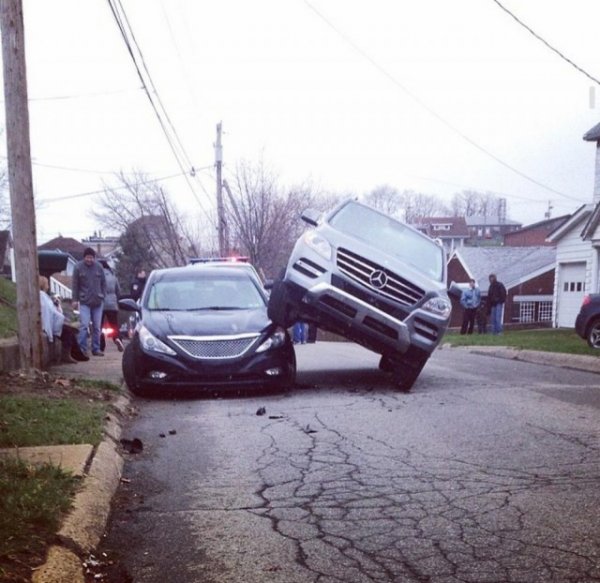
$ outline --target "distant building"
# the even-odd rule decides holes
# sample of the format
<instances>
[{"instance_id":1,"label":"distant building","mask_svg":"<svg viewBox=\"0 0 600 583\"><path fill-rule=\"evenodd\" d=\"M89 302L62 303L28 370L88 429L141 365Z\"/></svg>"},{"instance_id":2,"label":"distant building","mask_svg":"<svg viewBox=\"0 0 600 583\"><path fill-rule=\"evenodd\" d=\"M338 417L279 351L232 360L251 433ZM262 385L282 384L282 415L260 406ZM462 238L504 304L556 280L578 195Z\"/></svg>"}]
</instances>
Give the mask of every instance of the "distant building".
<instances>
[{"instance_id":1,"label":"distant building","mask_svg":"<svg viewBox=\"0 0 600 583\"><path fill-rule=\"evenodd\" d=\"M508 219L499 214L494 215L472 215L465 218L469 234L469 238L468 243L472 245L490 244L499 245L503 243L505 235L522 227L522 223Z\"/></svg>"},{"instance_id":2,"label":"distant building","mask_svg":"<svg viewBox=\"0 0 600 583\"><path fill-rule=\"evenodd\" d=\"M86 247L92 247L96 252L97 256L109 259L113 255L119 244L119 236L105 236L103 237L101 232L95 232L90 237L82 239L82 244Z\"/></svg>"},{"instance_id":3,"label":"distant building","mask_svg":"<svg viewBox=\"0 0 600 583\"><path fill-rule=\"evenodd\" d=\"M418 230L426 234L432 238L441 240L446 250L450 254L457 248L463 247L469 236L467 225L464 217L425 217L420 219L418 223L414 225Z\"/></svg>"},{"instance_id":4,"label":"distant building","mask_svg":"<svg viewBox=\"0 0 600 583\"><path fill-rule=\"evenodd\" d=\"M562 216L548 219L528 225L514 231L509 232L504 235L504 246L537 246L546 245L551 246L555 244L547 240L548 235L568 220L571 215L564 215Z\"/></svg>"}]
</instances>

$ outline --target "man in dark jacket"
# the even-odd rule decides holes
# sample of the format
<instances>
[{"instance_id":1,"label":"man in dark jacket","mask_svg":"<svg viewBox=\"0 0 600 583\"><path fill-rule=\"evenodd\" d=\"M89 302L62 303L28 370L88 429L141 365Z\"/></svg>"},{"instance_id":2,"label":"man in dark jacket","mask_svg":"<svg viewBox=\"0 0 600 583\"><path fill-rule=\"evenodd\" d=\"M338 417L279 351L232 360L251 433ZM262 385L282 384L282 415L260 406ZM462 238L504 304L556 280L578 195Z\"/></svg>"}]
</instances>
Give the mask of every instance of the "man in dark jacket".
<instances>
[{"instance_id":1,"label":"man in dark jacket","mask_svg":"<svg viewBox=\"0 0 600 583\"><path fill-rule=\"evenodd\" d=\"M81 350L84 354L88 355L88 340L90 321L92 325L92 355L97 356L104 356L100 346L100 340L104 298L106 293L106 283L104 271L102 265L96 261L96 252L90 246L84 250L84 259L78 262L75 266L72 277L73 281L72 289L73 309L79 309L80 315L80 322L78 340Z\"/></svg>"},{"instance_id":2,"label":"man in dark jacket","mask_svg":"<svg viewBox=\"0 0 600 583\"><path fill-rule=\"evenodd\" d=\"M144 269L141 268L137 270L136 275L131 285L131 289L130 294L132 299L136 301L140 299L144 290L147 278L146 273Z\"/></svg>"},{"instance_id":3,"label":"man in dark jacket","mask_svg":"<svg viewBox=\"0 0 600 583\"><path fill-rule=\"evenodd\" d=\"M506 297L506 288L501 282L497 281L497 276L493 273L489 275L489 280L490 284L488 289L487 300L488 309L490 314L492 333L496 335L502 333L503 327L503 310Z\"/></svg>"}]
</instances>

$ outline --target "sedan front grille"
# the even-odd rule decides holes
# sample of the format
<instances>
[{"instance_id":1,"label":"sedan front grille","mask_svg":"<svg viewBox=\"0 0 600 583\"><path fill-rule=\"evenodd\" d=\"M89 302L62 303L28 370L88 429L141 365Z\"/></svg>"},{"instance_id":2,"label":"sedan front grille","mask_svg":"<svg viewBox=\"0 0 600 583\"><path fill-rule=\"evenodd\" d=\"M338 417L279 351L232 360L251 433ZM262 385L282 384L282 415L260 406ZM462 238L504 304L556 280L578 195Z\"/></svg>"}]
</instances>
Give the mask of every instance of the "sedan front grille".
<instances>
[{"instance_id":1,"label":"sedan front grille","mask_svg":"<svg viewBox=\"0 0 600 583\"><path fill-rule=\"evenodd\" d=\"M340 247L337 252L337 266L342 273L383 296L394 300L408 306L414 305L424 297L425 293L422 289L384 267L347 250ZM374 280L378 283L378 288L373 284Z\"/></svg>"},{"instance_id":2,"label":"sedan front grille","mask_svg":"<svg viewBox=\"0 0 600 583\"><path fill-rule=\"evenodd\" d=\"M183 351L190 356L197 359L228 359L240 357L249 350L259 336L259 334L241 334L243 335L220 336L169 336L169 339Z\"/></svg>"}]
</instances>

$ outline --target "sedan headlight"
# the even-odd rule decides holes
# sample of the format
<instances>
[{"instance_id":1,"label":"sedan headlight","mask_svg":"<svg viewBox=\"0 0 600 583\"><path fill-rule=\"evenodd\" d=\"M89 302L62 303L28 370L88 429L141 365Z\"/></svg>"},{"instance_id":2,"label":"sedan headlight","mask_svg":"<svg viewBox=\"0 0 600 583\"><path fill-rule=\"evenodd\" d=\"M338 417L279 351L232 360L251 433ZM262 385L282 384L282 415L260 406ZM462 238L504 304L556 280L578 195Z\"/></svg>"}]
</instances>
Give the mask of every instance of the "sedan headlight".
<instances>
[{"instance_id":1,"label":"sedan headlight","mask_svg":"<svg viewBox=\"0 0 600 583\"><path fill-rule=\"evenodd\" d=\"M324 238L318 234L314 231L309 231L304 235L304 240L305 244L325 259L330 261L332 256L332 248L329 242Z\"/></svg>"},{"instance_id":2,"label":"sedan headlight","mask_svg":"<svg viewBox=\"0 0 600 583\"><path fill-rule=\"evenodd\" d=\"M257 349L256 352L259 353L275 348L282 346L285 342L286 338L286 331L282 328L277 328L274 333L267 338Z\"/></svg>"},{"instance_id":3,"label":"sedan headlight","mask_svg":"<svg viewBox=\"0 0 600 583\"><path fill-rule=\"evenodd\" d=\"M139 329L139 338L142 348L147 351L157 352L174 356L176 352L163 342L154 336L143 324Z\"/></svg>"},{"instance_id":4,"label":"sedan headlight","mask_svg":"<svg viewBox=\"0 0 600 583\"><path fill-rule=\"evenodd\" d=\"M444 318L449 318L451 311L451 305L450 301L445 298L439 297L435 297L428 300L422 307L422 309Z\"/></svg>"}]
</instances>

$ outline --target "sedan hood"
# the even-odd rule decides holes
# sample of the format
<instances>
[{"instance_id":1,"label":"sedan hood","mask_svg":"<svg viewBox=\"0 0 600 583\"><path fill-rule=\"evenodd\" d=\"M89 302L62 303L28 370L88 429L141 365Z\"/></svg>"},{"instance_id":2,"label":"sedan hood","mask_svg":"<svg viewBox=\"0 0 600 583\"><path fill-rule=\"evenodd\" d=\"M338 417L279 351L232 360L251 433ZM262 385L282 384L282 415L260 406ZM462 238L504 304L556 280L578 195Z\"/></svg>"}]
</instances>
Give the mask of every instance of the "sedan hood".
<instances>
[{"instance_id":1,"label":"sedan hood","mask_svg":"<svg viewBox=\"0 0 600 583\"><path fill-rule=\"evenodd\" d=\"M250 310L213 310L191 311L143 311L143 323L151 333L159 337L176 336L209 336L232 335L248 333L260 333L271 325L265 309L254 309Z\"/></svg>"}]
</instances>

